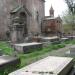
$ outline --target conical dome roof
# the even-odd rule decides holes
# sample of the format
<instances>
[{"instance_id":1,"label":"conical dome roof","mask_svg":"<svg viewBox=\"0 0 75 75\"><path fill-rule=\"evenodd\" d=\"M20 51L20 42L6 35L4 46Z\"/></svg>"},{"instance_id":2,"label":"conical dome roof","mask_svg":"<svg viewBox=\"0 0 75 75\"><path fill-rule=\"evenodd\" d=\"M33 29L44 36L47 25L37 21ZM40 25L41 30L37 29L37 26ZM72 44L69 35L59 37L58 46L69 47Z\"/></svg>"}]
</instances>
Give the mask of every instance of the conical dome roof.
<instances>
[{"instance_id":1,"label":"conical dome roof","mask_svg":"<svg viewBox=\"0 0 75 75\"><path fill-rule=\"evenodd\" d=\"M50 10L51 12L53 10L54 12L54 10L52 6L52 4Z\"/></svg>"}]
</instances>

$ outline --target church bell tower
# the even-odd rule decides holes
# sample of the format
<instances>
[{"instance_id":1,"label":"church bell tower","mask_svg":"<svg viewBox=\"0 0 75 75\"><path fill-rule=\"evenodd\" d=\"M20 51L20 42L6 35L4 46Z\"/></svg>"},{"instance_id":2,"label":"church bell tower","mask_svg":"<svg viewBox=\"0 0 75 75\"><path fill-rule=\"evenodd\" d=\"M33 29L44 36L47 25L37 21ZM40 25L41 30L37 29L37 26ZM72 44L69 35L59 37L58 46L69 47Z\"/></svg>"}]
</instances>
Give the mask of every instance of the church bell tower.
<instances>
[{"instance_id":1,"label":"church bell tower","mask_svg":"<svg viewBox=\"0 0 75 75\"><path fill-rule=\"evenodd\" d=\"M54 10L52 6L52 4L50 9L49 13L50 11L50 16L53 17L54 17Z\"/></svg>"}]
</instances>

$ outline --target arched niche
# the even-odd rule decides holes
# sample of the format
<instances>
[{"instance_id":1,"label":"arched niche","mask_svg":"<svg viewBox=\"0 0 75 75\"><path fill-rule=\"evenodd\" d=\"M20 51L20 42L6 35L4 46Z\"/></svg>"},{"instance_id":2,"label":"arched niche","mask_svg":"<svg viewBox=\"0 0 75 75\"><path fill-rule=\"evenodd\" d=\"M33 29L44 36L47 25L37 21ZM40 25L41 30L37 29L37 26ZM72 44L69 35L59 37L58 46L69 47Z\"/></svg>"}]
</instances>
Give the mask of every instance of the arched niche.
<instances>
[{"instance_id":1,"label":"arched niche","mask_svg":"<svg viewBox=\"0 0 75 75\"><path fill-rule=\"evenodd\" d=\"M25 12L20 12L19 15L21 24L24 23L28 22L27 21L27 16Z\"/></svg>"},{"instance_id":2,"label":"arched niche","mask_svg":"<svg viewBox=\"0 0 75 75\"><path fill-rule=\"evenodd\" d=\"M25 37L28 33L27 26L27 14L26 13L22 11L22 12L19 13L20 21L21 24L24 24L24 32L23 36Z\"/></svg>"}]
</instances>

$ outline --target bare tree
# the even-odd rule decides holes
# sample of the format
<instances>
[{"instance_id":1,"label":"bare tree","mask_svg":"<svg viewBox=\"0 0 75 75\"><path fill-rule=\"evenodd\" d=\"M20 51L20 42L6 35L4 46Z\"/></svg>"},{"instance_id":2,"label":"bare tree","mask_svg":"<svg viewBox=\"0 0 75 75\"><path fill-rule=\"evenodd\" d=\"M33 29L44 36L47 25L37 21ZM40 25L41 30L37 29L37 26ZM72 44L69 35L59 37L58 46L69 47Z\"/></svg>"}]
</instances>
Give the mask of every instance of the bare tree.
<instances>
[{"instance_id":1,"label":"bare tree","mask_svg":"<svg viewBox=\"0 0 75 75\"><path fill-rule=\"evenodd\" d=\"M74 14L75 14L75 0L65 0L71 13Z\"/></svg>"}]
</instances>

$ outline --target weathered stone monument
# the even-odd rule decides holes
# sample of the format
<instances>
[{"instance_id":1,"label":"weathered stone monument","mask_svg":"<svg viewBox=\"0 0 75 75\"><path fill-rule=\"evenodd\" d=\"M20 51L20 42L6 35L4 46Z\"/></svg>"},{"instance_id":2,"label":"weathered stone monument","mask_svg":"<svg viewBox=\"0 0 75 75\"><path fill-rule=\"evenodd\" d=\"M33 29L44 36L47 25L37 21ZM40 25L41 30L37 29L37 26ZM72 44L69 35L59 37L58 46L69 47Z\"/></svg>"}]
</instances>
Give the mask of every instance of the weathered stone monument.
<instances>
[{"instance_id":1,"label":"weathered stone monument","mask_svg":"<svg viewBox=\"0 0 75 75\"><path fill-rule=\"evenodd\" d=\"M17 52L22 53L28 53L38 50L42 50L42 43L33 42L31 43L24 43L16 44L14 45Z\"/></svg>"},{"instance_id":2,"label":"weathered stone monument","mask_svg":"<svg viewBox=\"0 0 75 75\"><path fill-rule=\"evenodd\" d=\"M10 20L11 18L11 23L9 27L11 35L11 39L12 43L20 43L24 42L25 35L26 37L28 33L27 28L27 16L30 16L30 14L27 9L23 6L19 6L10 12L11 17Z\"/></svg>"},{"instance_id":3,"label":"weathered stone monument","mask_svg":"<svg viewBox=\"0 0 75 75\"><path fill-rule=\"evenodd\" d=\"M4 72L9 73L19 68L20 66L20 59L19 58L6 55L4 56L0 56L0 75L4 75Z\"/></svg>"}]
</instances>

